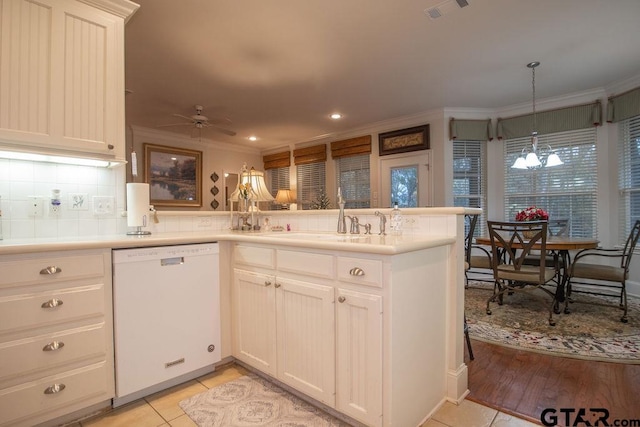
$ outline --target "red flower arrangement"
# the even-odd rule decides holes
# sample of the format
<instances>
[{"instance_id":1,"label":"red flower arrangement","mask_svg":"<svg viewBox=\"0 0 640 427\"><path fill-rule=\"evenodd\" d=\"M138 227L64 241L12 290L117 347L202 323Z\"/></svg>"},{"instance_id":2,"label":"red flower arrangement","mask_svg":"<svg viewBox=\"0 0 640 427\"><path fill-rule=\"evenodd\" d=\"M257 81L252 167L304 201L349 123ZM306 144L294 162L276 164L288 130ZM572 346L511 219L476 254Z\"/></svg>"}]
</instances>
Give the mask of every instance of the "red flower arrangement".
<instances>
[{"instance_id":1,"label":"red flower arrangement","mask_svg":"<svg viewBox=\"0 0 640 427\"><path fill-rule=\"evenodd\" d=\"M531 206L516 214L515 220L520 222L525 221L533 221L548 220L549 216L547 212L541 208L537 208L536 206Z\"/></svg>"}]
</instances>

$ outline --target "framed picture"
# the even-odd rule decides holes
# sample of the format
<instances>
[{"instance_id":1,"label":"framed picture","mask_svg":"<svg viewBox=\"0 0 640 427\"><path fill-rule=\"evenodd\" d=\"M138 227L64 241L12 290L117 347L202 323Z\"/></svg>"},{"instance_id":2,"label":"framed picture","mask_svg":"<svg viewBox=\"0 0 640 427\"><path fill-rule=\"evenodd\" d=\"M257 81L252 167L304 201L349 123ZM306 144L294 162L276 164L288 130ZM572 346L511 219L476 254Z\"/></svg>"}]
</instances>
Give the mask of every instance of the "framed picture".
<instances>
[{"instance_id":1,"label":"framed picture","mask_svg":"<svg viewBox=\"0 0 640 427\"><path fill-rule=\"evenodd\" d=\"M407 152L430 149L429 132L429 124L379 134L379 156Z\"/></svg>"},{"instance_id":2,"label":"framed picture","mask_svg":"<svg viewBox=\"0 0 640 427\"><path fill-rule=\"evenodd\" d=\"M150 204L157 206L184 207L202 207L202 152L198 151L144 143L145 161L145 182L149 183L150 191Z\"/></svg>"}]
</instances>

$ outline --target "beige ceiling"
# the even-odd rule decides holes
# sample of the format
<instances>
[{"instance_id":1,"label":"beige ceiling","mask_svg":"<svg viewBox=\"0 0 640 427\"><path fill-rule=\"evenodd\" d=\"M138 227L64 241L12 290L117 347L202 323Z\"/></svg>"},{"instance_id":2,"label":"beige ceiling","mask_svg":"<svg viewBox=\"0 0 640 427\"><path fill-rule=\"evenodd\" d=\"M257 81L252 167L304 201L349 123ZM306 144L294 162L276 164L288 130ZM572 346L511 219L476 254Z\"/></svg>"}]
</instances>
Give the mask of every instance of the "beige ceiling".
<instances>
[{"instance_id":1,"label":"beige ceiling","mask_svg":"<svg viewBox=\"0 0 640 427\"><path fill-rule=\"evenodd\" d=\"M126 26L126 89L132 92L126 96L127 124L154 127L183 121L172 114L193 115L195 103L203 105L205 117L227 117L233 122L225 126L238 133L233 137L207 129L202 134L203 138L266 149L300 142L442 107L497 108L531 101L531 71L524 66L535 59L543 64L536 71L537 99L604 87L640 74L640 0L468 0L469 5L461 9L454 0L279 0L133 0L141 6ZM424 11L439 4L444 16L432 21ZM191 127L162 127L165 131L191 133ZM332 121L327 116L336 110L346 115L340 122ZM251 134L260 137L255 143L247 140Z\"/></svg>"}]
</instances>

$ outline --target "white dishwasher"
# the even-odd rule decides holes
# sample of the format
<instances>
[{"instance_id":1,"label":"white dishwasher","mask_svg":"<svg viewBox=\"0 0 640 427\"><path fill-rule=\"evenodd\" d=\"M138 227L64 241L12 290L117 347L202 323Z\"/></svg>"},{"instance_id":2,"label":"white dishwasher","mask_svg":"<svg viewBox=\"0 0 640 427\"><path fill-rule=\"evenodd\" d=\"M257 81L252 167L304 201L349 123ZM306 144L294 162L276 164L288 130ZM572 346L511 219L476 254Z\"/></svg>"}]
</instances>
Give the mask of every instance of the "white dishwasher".
<instances>
[{"instance_id":1,"label":"white dishwasher","mask_svg":"<svg viewBox=\"0 0 640 427\"><path fill-rule=\"evenodd\" d=\"M114 408L147 395L207 373L213 371L213 364L221 360L220 342L219 248L217 243L153 247L113 250L114 335L115 343L116 397L113 401Z\"/></svg>"}]
</instances>

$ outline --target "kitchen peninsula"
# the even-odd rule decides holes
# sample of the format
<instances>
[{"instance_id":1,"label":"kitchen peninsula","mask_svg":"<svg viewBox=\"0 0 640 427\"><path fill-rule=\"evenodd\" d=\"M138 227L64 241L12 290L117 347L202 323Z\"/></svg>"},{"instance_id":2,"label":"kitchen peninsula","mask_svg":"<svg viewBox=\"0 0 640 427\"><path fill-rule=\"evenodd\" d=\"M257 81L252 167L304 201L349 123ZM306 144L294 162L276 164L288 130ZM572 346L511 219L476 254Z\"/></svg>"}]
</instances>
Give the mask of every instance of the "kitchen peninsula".
<instances>
[{"instance_id":1,"label":"kitchen peninsula","mask_svg":"<svg viewBox=\"0 0 640 427\"><path fill-rule=\"evenodd\" d=\"M338 234L329 230L335 226L336 211L267 212L270 217L292 224L293 232L232 232L224 229L228 216L209 214L212 226L206 230L187 232L158 231L147 237L116 236L0 242L0 263L3 269L19 263L78 257L91 257L96 265L104 267L112 249L220 242L221 345L223 361L236 359L335 410L369 426L417 426L434 413L444 401L460 402L467 393L467 369L463 361L463 261L464 215L477 210L458 208L422 208L407 211L407 221L414 225L401 236ZM109 269L100 270L102 287L83 286L102 296L103 346L86 357L86 366L80 366L83 356L78 356L73 369L94 375L87 381L100 383L100 393L86 393L91 399L58 405L48 398L52 410L16 414L11 394L38 400L43 391L34 389L34 396L24 395L20 371L0 376L0 424L30 424L80 411L85 407L109 404L114 395L111 304ZM0 304L10 305L35 291L48 278L37 274L27 278L23 268L0 282ZM46 381L68 373L64 365L34 368L24 374L35 384L51 387ZM5 348L13 348L33 334L35 327L22 325L14 330L3 330L0 338ZM374 210L361 209L349 212L367 220ZM49 396L61 396L74 390L70 386ZM55 289L43 290L51 300L56 299ZM161 224L174 214L160 215ZM79 264L67 261L68 268L75 269ZM95 357L101 350L103 359Z\"/></svg>"}]
</instances>

